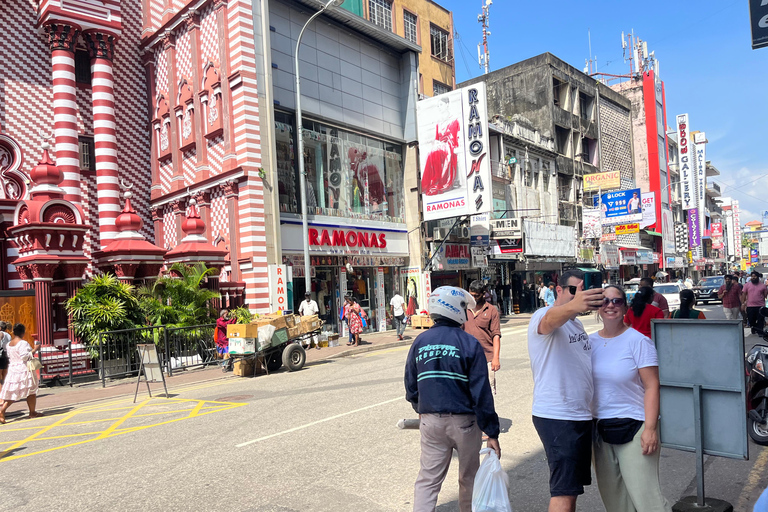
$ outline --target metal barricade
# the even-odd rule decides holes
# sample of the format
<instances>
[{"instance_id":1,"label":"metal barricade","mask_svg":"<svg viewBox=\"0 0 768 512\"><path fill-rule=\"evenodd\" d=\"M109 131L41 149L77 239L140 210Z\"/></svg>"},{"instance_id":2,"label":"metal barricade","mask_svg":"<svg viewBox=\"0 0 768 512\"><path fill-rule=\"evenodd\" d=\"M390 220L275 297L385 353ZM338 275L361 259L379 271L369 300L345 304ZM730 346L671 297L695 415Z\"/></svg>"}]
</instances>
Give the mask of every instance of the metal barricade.
<instances>
[{"instance_id":1,"label":"metal barricade","mask_svg":"<svg viewBox=\"0 0 768 512\"><path fill-rule=\"evenodd\" d=\"M165 328L164 350L166 355L166 368L168 375L172 376L174 370L204 366L218 363L216 347L214 338L215 324L204 324L195 326L172 328Z\"/></svg>"}]
</instances>

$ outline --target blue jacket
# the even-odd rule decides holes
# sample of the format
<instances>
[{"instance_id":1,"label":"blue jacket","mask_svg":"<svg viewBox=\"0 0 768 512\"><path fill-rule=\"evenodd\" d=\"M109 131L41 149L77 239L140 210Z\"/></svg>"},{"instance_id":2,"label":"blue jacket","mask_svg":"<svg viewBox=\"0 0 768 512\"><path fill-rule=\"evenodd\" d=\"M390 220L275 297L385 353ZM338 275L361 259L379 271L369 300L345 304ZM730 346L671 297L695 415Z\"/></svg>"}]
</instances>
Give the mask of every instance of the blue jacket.
<instances>
[{"instance_id":1,"label":"blue jacket","mask_svg":"<svg viewBox=\"0 0 768 512\"><path fill-rule=\"evenodd\" d=\"M491 438L497 438L500 430L498 416L495 411L494 401L489 383L487 361L483 350L476 338L458 328L438 323L435 326L419 335L411 346L406 363L405 374L406 399L412 404L415 411L420 414L439 413L474 414L482 431Z\"/></svg>"}]
</instances>

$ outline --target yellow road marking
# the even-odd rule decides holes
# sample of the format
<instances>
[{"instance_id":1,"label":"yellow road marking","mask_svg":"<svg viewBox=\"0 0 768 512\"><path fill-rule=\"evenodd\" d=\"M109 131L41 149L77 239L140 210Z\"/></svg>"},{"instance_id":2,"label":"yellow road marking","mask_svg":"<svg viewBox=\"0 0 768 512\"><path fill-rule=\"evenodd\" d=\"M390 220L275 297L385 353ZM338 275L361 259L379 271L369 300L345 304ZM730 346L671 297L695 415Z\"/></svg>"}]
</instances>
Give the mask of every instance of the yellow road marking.
<instances>
[{"instance_id":1,"label":"yellow road marking","mask_svg":"<svg viewBox=\"0 0 768 512\"><path fill-rule=\"evenodd\" d=\"M759 488L757 487L762 483L760 481L763 474L765 474L765 470L768 465L768 448L761 448L761 452L751 470L747 478L747 482L743 488L737 506L734 510L747 510L748 504L750 500L750 495ZM760 485L759 489L763 489Z\"/></svg>"},{"instance_id":2,"label":"yellow road marking","mask_svg":"<svg viewBox=\"0 0 768 512\"><path fill-rule=\"evenodd\" d=\"M99 440L106 439L158 426L198 417L247 405L243 403L176 398L148 398L139 404L115 409L115 406L132 401L128 399L86 406L69 412L50 425L31 426L12 429L0 428L0 440L4 433L35 430L35 432L22 440L0 441L0 446L11 445L0 452L0 463L25 457L42 454ZM113 421L106 429L89 432L64 435L44 435L54 429L102 422ZM81 440L63 445L11 456L13 450L29 443L81 438ZM146 425L128 425L133 420L155 416L164 416L184 414L182 416ZM108 413L110 418L95 418L89 421L69 421L81 415L92 415ZM124 415L115 418L113 414L115 410L128 410ZM160 405L169 405L176 406L169 409L158 409ZM183 404L190 404L187 408L178 408ZM42 418L51 420L50 416Z\"/></svg>"}]
</instances>

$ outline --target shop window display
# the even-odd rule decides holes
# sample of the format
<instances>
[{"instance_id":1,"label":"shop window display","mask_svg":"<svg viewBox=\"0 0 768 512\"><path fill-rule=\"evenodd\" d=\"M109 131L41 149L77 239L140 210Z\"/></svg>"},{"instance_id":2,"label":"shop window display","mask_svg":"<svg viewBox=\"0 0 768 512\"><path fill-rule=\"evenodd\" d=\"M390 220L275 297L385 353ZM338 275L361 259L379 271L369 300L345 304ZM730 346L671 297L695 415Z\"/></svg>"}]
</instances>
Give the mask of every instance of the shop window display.
<instances>
[{"instance_id":1,"label":"shop window display","mask_svg":"<svg viewBox=\"0 0 768 512\"><path fill-rule=\"evenodd\" d=\"M307 120L304 123L304 162L307 175L307 207L310 214L392 222L404 222L404 197L401 146ZM295 154L296 142L293 115L276 111L276 150L281 210L287 213L300 213L300 198L297 155Z\"/></svg>"}]
</instances>

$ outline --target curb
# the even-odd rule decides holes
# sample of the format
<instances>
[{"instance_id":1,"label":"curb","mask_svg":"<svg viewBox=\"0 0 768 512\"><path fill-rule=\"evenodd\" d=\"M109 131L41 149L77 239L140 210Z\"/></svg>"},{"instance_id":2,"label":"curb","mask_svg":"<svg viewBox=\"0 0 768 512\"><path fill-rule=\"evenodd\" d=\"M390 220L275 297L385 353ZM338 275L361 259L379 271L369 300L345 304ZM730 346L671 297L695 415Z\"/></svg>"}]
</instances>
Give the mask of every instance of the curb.
<instances>
[{"instance_id":1,"label":"curb","mask_svg":"<svg viewBox=\"0 0 768 512\"><path fill-rule=\"evenodd\" d=\"M415 337L411 340L407 340L397 341L362 347L344 351L334 354L322 359L318 359L318 361L331 359L335 359L352 356L358 354L402 346L411 345L415 339Z\"/></svg>"}]
</instances>

